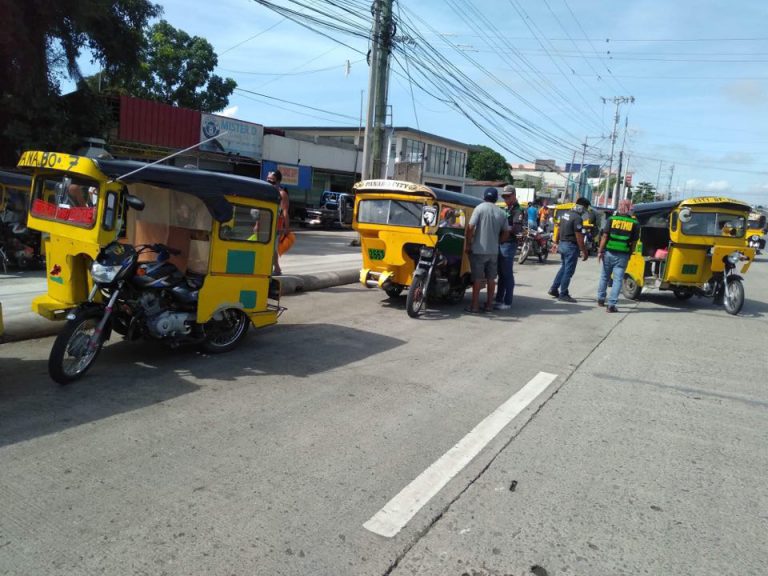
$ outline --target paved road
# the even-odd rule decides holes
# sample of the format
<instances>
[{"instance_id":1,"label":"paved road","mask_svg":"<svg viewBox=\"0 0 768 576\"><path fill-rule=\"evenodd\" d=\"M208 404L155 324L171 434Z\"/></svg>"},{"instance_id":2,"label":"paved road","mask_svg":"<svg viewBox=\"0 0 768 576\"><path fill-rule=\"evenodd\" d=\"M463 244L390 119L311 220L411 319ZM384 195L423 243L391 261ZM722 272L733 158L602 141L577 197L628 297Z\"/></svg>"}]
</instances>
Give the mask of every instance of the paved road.
<instances>
[{"instance_id":1,"label":"paved road","mask_svg":"<svg viewBox=\"0 0 768 576\"><path fill-rule=\"evenodd\" d=\"M767 412L765 333L768 322L768 266L763 259L747 275L747 302L742 316L735 318L699 299L681 303L669 295L649 296L638 304L621 302L622 313L609 315L594 305L597 263L579 264L572 292L580 301L572 305L554 302L543 294L557 266L530 263L518 268L515 309L477 317L461 314L461 307L435 306L417 321L406 317L403 298L391 302L380 292L353 285L286 297L288 309L277 326L251 333L242 349L219 357L143 344L116 342L106 347L89 377L67 388L58 388L45 377L50 338L0 347L0 574L111 574L460 575L541 574L764 574L768 561ZM387 538L362 527L426 470L452 451L542 372L557 375L551 385L495 436L431 498L421 502L399 532Z\"/></svg>"}]
</instances>

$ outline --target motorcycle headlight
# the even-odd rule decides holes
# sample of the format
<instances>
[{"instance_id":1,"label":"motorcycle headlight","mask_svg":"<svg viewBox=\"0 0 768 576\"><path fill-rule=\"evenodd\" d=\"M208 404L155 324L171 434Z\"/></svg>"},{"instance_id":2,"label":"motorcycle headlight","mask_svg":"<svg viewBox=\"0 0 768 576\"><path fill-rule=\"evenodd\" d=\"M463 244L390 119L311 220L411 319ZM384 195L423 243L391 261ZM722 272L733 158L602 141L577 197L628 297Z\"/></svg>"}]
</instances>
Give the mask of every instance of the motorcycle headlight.
<instances>
[{"instance_id":1,"label":"motorcycle headlight","mask_svg":"<svg viewBox=\"0 0 768 576\"><path fill-rule=\"evenodd\" d=\"M432 258L434 253L434 248L432 247L427 247L425 246L420 248L420 256L424 258Z\"/></svg>"},{"instance_id":2,"label":"motorcycle headlight","mask_svg":"<svg viewBox=\"0 0 768 576\"><path fill-rule=\"evenodd\" d=\"M759 237L758 235L755 235L751 236L750 240L754 242L758 242L759 241Z\"/></svg>"},{"instance_id":3,"label":"motorcycle headlight","mask_svg":"<svg viewBox=\"0 0 768 576\"><path fill-rule=\"evenodd\" d=\"M737 251L730 253L726 258L729 263L733 265L736 265L739 261L741 257L741 253Z\"/></svg>"},{"instance_id":4,"label":"motorcycle headlight","mask_svg":"<svg viewBox=\"0 0 768 576\"><path fill-rule=\"evenodd\" d=\"M103 265L97 262L93 262L91 266L91 275L95 283L111 283L123 267L119 265L115 266L109 266Z\"/></svg>"}]
</instances>

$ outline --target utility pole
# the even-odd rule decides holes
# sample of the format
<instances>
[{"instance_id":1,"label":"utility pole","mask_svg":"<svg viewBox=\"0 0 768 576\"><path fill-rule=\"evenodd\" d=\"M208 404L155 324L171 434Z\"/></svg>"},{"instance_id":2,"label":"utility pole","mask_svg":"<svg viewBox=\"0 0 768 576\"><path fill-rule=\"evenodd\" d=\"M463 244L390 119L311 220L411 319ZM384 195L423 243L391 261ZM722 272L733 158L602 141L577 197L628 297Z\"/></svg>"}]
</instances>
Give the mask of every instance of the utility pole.
<instances>
[{"instance_id":1,"label":"utility pole","mask_svg":"<svg viewBox=\"0 0 768 576\"><path fill-rule=\"evenodd\" d=\"M657 182L655 190L655 194L659 194L660 178L662 170L662 166L663 162L661 159L659 162L659 169L657 178Z\"/></svg>"},{"instance_id":2,"label":"utility pole","mask_svg":"<svg viewBox=\"0 0 768 576\"><path fill-rule=\"evenodd\" d=\"M374 0L372 9L373 15L373 23L371 36L370 63L367 121L365 130L362 175L363 179L384 177L382 170L386 165L384 161L385 131L389 69L389 59L392 47L393 37L393 23L392 0Z\"/></svg>"},{"instance_id":3,"label":"utility pole","mask_svg":"<svg viewBox=\"0 0 768 576\"><path fill-rule=\"evenodd\" d=\"M602 100L604 104L610 101L615 104L616 108L613 128L611 134L611 149L608 173L608 180L605 187L606 193L606 197L609 191L611 171L613 166L613 157L617 136L617 132L616 130L620 116L619 115L619 106L623 103L632 103L636 100L633 96L627 97L621 96L619 97L607 98L603 97ZM612 201L614 208L617 208L618 204L618 199L614 194Z\"/></svg>"},{"instance_id":4,"label":"utility pole","mask_svg":"<svg viewBox=\"0 0 768 576\"><path fill-rule=\"evenodd\" d=\"M667 191L667 199L670 200L672 199L672 185L673 177L675 169L674 163L671 167L668 184Z\"/></svg>"}]
</instances>

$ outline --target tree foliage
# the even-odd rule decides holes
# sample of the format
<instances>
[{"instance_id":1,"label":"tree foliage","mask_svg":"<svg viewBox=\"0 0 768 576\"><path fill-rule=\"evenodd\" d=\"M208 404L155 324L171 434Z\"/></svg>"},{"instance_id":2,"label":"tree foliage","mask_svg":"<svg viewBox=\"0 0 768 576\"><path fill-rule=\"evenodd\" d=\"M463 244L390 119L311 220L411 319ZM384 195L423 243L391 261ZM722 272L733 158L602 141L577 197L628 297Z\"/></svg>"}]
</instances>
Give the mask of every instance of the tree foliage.
<instances>
[{"instance_id":1,"label":"tree foliage","mask_svg":"<svg viewBox=\"0 0 768 576\"><path fill-rule=\"evenodd\" d=\"M221 110L228 105L228 98L236 88L236 82L230 78L224 78L211 73L219 62L212 46L206 39L196 36L191 36L184 31L175 28L164 19L147 29L145 48L142 54L142 62L132 76L124 80L124 87L127 92L137 97L155 100L171 105L185 107L206 112L213 112Z\"/></svg>"},{"instance_id":2,"label":"tree foliage","mask_svg":"<svg viewBox=\"0 0 768 576\"><path fill-rule=\"evenodd\" d=\"M511 183L511 177L508 164L505 158L499 153L488 147L478 145L471 148L468 155L467 166L467 175L476 180L503 180Z\"/></svg>"},{"instance_id":3,"label":"tree foliage","mask_svg":"<svg viewBox=\"0 0 768 576\"><path fill-rule=\"evenodd\" d=\"M657 198L655 187L648 182L640 182L634 190L632 196L632 203L635 204L655 201Z\"/></svg>"},{"instance_id":4,"label":"tree foliage","mask_svg":"<svg viewBox=\"0 0 768 576\"><path fill-rule=\"evenodd\" d=\"M87 95L77 98L61 98L60 81L65 78L82 79L76 60L86 48L110 75L122 76L138 66L145 41L143 31L149 21L160 14L161 9L147 0L42 0L26 1L0 0L0 11L3 15L4 32L0 42L0 164L14 164L22 148L68 149L78 135L82 135L81 123L100 117L103 111L91 109L84 118L78 112L91 97Z\"/></svg>"}]
</instances>

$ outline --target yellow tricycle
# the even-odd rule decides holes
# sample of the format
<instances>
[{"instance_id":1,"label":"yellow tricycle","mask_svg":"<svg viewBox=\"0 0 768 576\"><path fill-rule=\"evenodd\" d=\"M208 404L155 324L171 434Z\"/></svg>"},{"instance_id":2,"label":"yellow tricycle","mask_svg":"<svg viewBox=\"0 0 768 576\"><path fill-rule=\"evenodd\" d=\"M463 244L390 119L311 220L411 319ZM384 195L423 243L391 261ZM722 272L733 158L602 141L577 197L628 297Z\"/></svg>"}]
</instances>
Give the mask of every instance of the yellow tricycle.
<instances>
[{"instance_id":1,"label":"yellow tricycle","mask_svg":"<svg viewBox=\"0 0 768 576\"><path fill-rule=\"evenodd\" d=\"M755 211L750 213L747 225L746 239L748 246L755 249L758 255L764 249L766 244L765 235L768 228L766 221L766 215L760 212Z\"/></svg>"},{"instance_id":2,"label":"yellow tricycle","mask_svg":"<svg viewBox=\"0 0 768 576\"><path fill-rule=\"evenodd\" d=\"M627 298L637 299L643 291L654 289L672 291L678 299L685 300L695 295L713 299L716 304L723 305L728 313L735 315L741 310L745 297L742 276L736 272L737 265L742 264L740 273L746 273L755 255L755 250L745 245L745 234L750 207L743 202L721 197L698 197L689 199L638 204L632 209L641 227L640 239L629 261L623 281L623 293Z\"/></svg>"},{"instance_id":3,"label":"yellow tricycle","mask_svg":"<svg viewBox=\"0 0 768 576\"><path fill-rule=\"evenodd\" d=\"M164 342L173 347L188 343L198 345L210 354L231 350L243 340L251 323L258 328L276 323L279 312L279 283L271 278L279 197L277 189L261 180L200 170L112 159L94 159L54 152L25 151L18 165L33 172L28 226L51 235L46 241L47 294L34 298L32 310L49 319L68 319L52 348L49 359L49 374L62 385L80 377L90 368L113 330L128 340L146 339Z\"/></svg>"},{"instance_id":4,"label":"yellow tricycle","mask_svg":"<svg viewBox=\"0 0 768 576\"><path fill-rule=\"evenodd\" d=\"M360 275L361 284L369 288L380 287L391 298L397 297L407 288L406 310L409 316L417 317L428 299L440 298L453 303L461 302L470 283L469 262L464 252L465 227L475 207L482 202L477 198L458 193L408 182L389 180L368 180L354 184L355 200L353 226L360 234L363 265Z\"/></svg>"}]
</instances>

